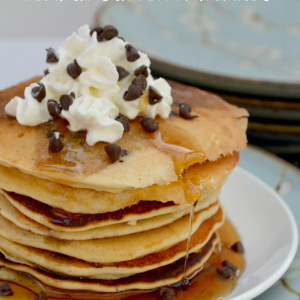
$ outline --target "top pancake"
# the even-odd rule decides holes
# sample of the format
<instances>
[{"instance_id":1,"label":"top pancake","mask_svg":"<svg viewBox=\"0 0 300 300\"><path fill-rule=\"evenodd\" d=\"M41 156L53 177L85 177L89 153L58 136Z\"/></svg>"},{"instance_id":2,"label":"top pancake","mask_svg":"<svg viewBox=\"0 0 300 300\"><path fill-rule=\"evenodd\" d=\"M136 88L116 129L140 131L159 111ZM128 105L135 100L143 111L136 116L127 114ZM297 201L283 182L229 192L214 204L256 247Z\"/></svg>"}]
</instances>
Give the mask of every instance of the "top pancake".
<instances>
[{"instance_id":1,"label":"top pancake","mask_svg":"<svg viewBox=\"0 0 300 300\"><path fill-rule=\"evenodd\" d=\"M104 150L105 143L98 143L92 147L87 146L85 142L85 133L81 132L75 133L68 131L66 121L60 118L52 122L35 127L28 127L20 125L15 118L8 117L5 113L4 108L7 102L15 96L23 96L24 89L32 82L37 82L40 78L34 78L16 86L0 92L0 120L1 124L0 137L0 164L15 167L26 173L42 178L72 186L113 192L133 188L142 188L156 184L165 185L178 180L174 162L172 156L155 144L157 141L153 135L145 133L138 122L131 122L131 129L129 133L125 133L117 143L124 149L128 150L128 156L122 158L123 162L118 162L111 164ZM187 120L173 114L166 120L156 119L161 122L160 129L162 140L166 143L177 145L204 154L205 159L212 161L216 160L221 156L226 156L245 147L246 143L247 111L231 105L216 96L198 89L170 81L172 88L172 95L175 103L185 102L191 105L193 114L199 115L197 119ZM66 147L62 152L55 154L48 151L47 131L53 127L63 135L63 142ZM172 110L179 111L175 105Z\"/></svg>"}]
</instances>

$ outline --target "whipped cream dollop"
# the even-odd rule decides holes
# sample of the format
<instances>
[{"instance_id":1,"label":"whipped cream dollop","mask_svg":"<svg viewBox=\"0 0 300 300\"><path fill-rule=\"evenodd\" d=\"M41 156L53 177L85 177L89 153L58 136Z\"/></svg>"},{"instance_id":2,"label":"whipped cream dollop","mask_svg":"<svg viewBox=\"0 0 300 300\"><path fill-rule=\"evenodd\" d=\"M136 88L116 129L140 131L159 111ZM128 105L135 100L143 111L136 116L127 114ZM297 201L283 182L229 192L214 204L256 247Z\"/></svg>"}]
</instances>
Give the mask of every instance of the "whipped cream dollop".
<instances>
[{"instance_id":1,"label":"whipped cream dollop","mask_svg":"<svg viewBox=\"0 0 300 300\"><path fill-rule=\"evenodd\" d=\"M92 32L87 24L79 28L78 33L72 33L54 54L56 58L48 63L48 74L43 77L40 82L44 87L46 95L42 100L34 96L33 90L39 87L38 83L32 84L25 89L24 98L15 97L6 105L5 110L8 115L15 117L20 124L27 126L36 126L53 119L48 110L48 100L56 100L59 104L61 96L73 93L73 100L70 106L61 109L59 116L68 120L70 131L87 131L86 142L91 146L100 141L112 143L121 138L124 131L123 125L116 120L119 114L131 119L141 116L154 118L158 116L162 118L168 118L171 111L172 98L171 93L171 88L164 78L154 79L151 75L149 57L145 54L137 51L137 56L133 59L127 56L131 46L121 38L116 36L108 40L103 39L99 42L99 35L96 31ZM135 99L125 100L124 95L130 88L134 80L138 75L136 70L144 65L148 76L143 76L147 83L141 94ZM159 101L150 101L149 87L154 88L159 95ZM127 76L119 80L119 74L117 67L125 68ZM70 64L74 65L70 73Z\"/></svg>"}]
</instances>

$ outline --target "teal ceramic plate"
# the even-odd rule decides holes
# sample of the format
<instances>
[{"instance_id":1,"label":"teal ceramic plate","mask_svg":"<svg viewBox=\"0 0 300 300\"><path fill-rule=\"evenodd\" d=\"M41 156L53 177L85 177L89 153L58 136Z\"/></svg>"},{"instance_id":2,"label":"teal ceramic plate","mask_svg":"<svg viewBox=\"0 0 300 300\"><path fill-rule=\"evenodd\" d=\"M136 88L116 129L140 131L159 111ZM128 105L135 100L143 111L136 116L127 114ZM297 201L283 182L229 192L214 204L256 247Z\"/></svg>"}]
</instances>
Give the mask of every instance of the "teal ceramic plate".
<instances>
[{"instance_id":1,"label":"teal ceramic plate","mask_svg":"<svg viewBox=\"0 0 300 300\"><path fill-rule=\"evenodd\" d=\"M213 0L201 1L191 0L187 1L163 0L139 0L121 2L115 1L105 2L99 11L97 19L100 24L114 24L123 36L136 46L151 56L153 69L164 76L203 86L235 92L281 97L299 98L300 92L300 1L296 0L249 1L243 0L238 1L234 0L222 1Z\"/></svg>"}]
</instances>

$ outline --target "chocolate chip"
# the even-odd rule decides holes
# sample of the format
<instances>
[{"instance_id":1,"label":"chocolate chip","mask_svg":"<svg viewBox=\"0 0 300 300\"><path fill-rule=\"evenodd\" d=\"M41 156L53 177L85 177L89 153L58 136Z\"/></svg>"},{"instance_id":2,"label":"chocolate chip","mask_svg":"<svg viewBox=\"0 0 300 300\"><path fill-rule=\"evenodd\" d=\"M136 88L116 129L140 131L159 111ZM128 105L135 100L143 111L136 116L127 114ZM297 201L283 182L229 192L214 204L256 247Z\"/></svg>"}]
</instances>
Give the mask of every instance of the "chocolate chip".
<instances>
[{"instance_id":1,"label":"chocolate chip","mask_svg":"<svg viewBox=\"0 0 300 300\"><path fill-rule=\"evenodd\" d=\"M244 249L244 248L241 242L239 241L237 242L231 246L231 249L235 252L243 254L245 252Z\"/></svg>"},{"instance_id":2,"label":"chocolate chip","mask_svg":"<svg viewBox=\"0 0 300 300\"><path fill-rule=\"evenodd\" d=\"M122 37L119 36L117 37L125 42L125 39Z\"/></svg>"},{"instance_id":3,"label":"chocolate chip","mask_svg":"<svg viewBox=\"0 0 300 300\"><path fill-rule=\"evenodd\" d=\"M61 151L64 147L64 146L60 138L60 133L56 132L54 132L52 136L49 140L49 151L54 152L52 153L57 153Z\"/></svg>"},{"instance_id":4,"label":"chocolate chip","mask_svg":"<svg viewBox=\"0 0 300 300\"><path fill-rule=\"evenodd\" d=\"M147 85L147 80L145 76L141 74L139 76L135 78L132 82L132 84L136 85L141 89L143 90L146 89Z\"/></svg>"},{"instance_id":5,"label":"chocolate chip","mask_svg":"<svg viewBox=\"0 0 300 300\"><path fill-rule=\"evenodd\" d=\"M130 131L130 127L128 118L127 118L123 116L118 116L116 119L116 121L120 122L121 123L122 123L125 132L129 132Z\"/></svg>"},{"instance_id":6,"label":"chocolate chip","mask_svg":"<svg viewBox=\"0 0 300 300\"><path fill-rule=\"evenodd\" d=\"M110 40L115 37L119 34L117 29L113 26L111 25L107 25L103 27L103 33L101 33L101 34L105 40Z\"/></svg>"},{"instance_id":7,"label":"chocolate chip","mask_svg":"<svg viewBox=\"0 0 300 300\"><path fill-rule=\"evenodd\" d=\"M39 101L37 102L42 102L42 101L46 96L46 91L45 86L41 83L40 82L36 84L40 85L38 87L34 87L31 92L33 97L37 100Z\"/></svg>"},{"instance_id":8,"label":"chocolate chip","mask_svg":"<svg viewBox=\"0 0 300 300\"><path fill-rule=\"evenodd\" d=\"M12 296L14 294L10 286L7 282L3 282L0 286L0 296Z\"/></svg>"},{"instance_id":9,"label":"chocolate chip","mask_svg":"<svg viewBox=\"0 0 300 300\"><path fill-rule=\"evenodd\" d=\"M77 98L75 97L75 93L73 92L71 92L70 95L73 99Z\"/></svg>"},{"instance_id":10,"label":"chocolate chip","mask_svg":"<svg viewBox=\"0 0 300 300\"><path fill-rule=\"evenodd\" d=\"M222 260L222 266L231 270L234 272L235 272L239 269L229 261L228 260L224 260L223 262Z\"/></svg>"},{"instance_id":11,"label":"chocolate chip","mask_svg":"<svg viewBox=\"0 0 300 300\"><path fill-rule=\"evenodd\" d=\"M69 75L70 76L74 79L75 79L81 74L82 70L80 66L78 65L77 60L74 60L74 62L68 65L67 68L67 72Z\"/></svg>"},{"instance_id":12,"label":"chocolate chip","mask_svg":"<svg viewBox=\"0 0 300 300\"><path fill-rule=\"evenodd\" d=\"M218 267L216 270L216 271L221 278L224 279L230 279L234 277L234 275L231 269L229 269L225 267Z\"/></svg>"},{"instance_id":13,"label":"chocolate chip","mask_svg":"<svg viewBox=\"0 0 300 300\"><path fill-rule=\"evenodd\" d=\"M127 59L129 62L133 62L140 58L140 56L138 52L132 45L128 44L125 45L126 51L126 55Z\"/></svg>"},{"instance_id":14,"label":"chocolate chip","mask_svg":"<svg viewBox=\"0 0 300 300\"><path fill-rule=\"evenodd\" d=\"M162 96L157 89L151 86L149 88L149 101L150 105L154 105L160 102L161 102L162 98L163 98Z\"/></svg>"},{"instance_id":15,"label":"chocolate chip","mask_svg":"<svg viewBox=\"0 0 300 300\"><path fill-rule=\"evenodd\" d=\"M36 300L47 300L48 299L47 295L43 292L39 293L35 299Z\"/></svg>"},{"instance_id":16,"label":"chocolate chip","mask_svg":"<svg viewBox=\"0 0 300 300\"><path fill-rule=\"evenodd\" d=\"M131 74L124 68L120 66L116 66L117 71L119 75L119 77L118 81L119 81L128 76L129 75Z\"/></svg>"},{"instance_id":17,"label":"chocolate chip","mask_svg":"<svg viewBox=\"0 0 300 300\"><path fill-rule=\"evenodd\" d=\"M47 138L51 138L55 132L56 132L54 128L50 129L47 131Z\"/></svg>"},{"instance_id":18,"label":"chocolate chip","mask_svg":"<svg viewBox=\"0 0 300 300\"><path fill-rule=\"evenodd\" d=\"M92 36L95 31L97 34L97 38L98 42L104 41L103 40L103 36L101 35L103 32L103 28L101 27L97 27L95 28L90 31L90 35Z\"/></svg>"},{"instance_id":19,"label":"chocolate chip","mask_svg":"<svg viewBox=\"0 0 300 300\"><path fill-rule=\"evenodd\" d=\"M62 109L68 111L70 106L74 103L72 102L74 101L72 96L67 94L65 94L61 96L59 102L60 100L60 102Z\"/></svg>"},{"instance_id":20,"label":"chocolate chip","mask_svg":"<svg viewBox=\"0 0 300 300\"><path fill-rule=\"evenodd\" d=\"M191 110L191 108L188 104L184 103L180 103L179 106L179 114L182 118L189 119L197 118L199 116L197 115L192 115L190 114Z\"/></svg>"},{"instance_id":21,"label":"chocolate chip","mask_svg":"<svg viewBox=\"0 0 300 300\"><path fill-rule=\"evenodd\" d=\"M46 62L49 63L57 63L59 61L56 55L56 53L54 49L50 47L51 48L46 49L47 53L47 55Z\"/></svg>"},{"instance_id":22,"label":"chocolate chip","mask_svg":"<svg viewBox=\"0 0 300 300\"><path fill-rule=\"evenodd\" d=\"M166 287L161 287L159 290L159 295L160 293L161 300L176 300L175 296L175 292L172 288Z\"/></svg>"},{"instance_id":23,"label":"chocolate chip","mask_svg":"<svg viewBox=\"0 0 300 300\"><path fill-rule=\"evenodd\" d=\"M127 150L123 149L121 151L121 155L119 156L123 157L128 155L128 154Z\"/></svg>"},{"instance_id":24,"label":"chocolate chip","mask_svg":"<svg viewBox=\"0 0 300 300\"><path fill-rule=\"evenodd\" d=\"M45 68L44 73L45 76L49 74L49 70L47 68L46 70Z\"/></svg>"},{"instance_id":25,"label":"chocolate chip","mask_svg":"<svg viewBox=\"0 0 300 300\"><path fill-rule=\"evenodd\" d=\"M159 123L155 123L155 120L152 118L143 118L140 122L142 127L146 132L153 133L158 130L159 126Z\"/></svg>"},{"instance_id":26,"label":"chocolate chip","mask_svg":"<svg viewBox=\"0 0 300 300\"><path fill-rule=\"evenodd\" d=\"M135 100L139 98L143 93L141 88L136 85L132 84L130 84L127 91L124 93L123 98L124 100L129 101Z\"/></svg>"},{"instance_id":27,"label":"chocolate chip","mask_svg":"<svg viewBox=\"0 0 300 300\"><path fill-rule=\"evenodd\" d=\"M54 117L58 116L61 112L62 109L61 104L54 100L50 99L49 99L47 103L47 106L49 114L53 117Z\"/></svg>"},{"instance_id":28,"label":"chocolate chip","mask_svg":"<svg viewBox=\"0 0 300 300\"><path fill-rule=\"evenodd\" d=\"M112 144L105 146L105 148L104 148L112 163L116 162L120 158L122 151L121 147L119 145L115 144Z\"/></svg>"},{"instance_id":29,"label":"chocolate chip","mask_svg":"<svg viewBox=\"0 0 300 300\"><path fill-rule=\"evenodd\" d=\"M143 65L141 66L135 70L134 74L135 76L139 76L141 74L145 76L146 77L148 77L149 73L148 75L148 70L147 66Z\"/></svg>"}]
</instances>

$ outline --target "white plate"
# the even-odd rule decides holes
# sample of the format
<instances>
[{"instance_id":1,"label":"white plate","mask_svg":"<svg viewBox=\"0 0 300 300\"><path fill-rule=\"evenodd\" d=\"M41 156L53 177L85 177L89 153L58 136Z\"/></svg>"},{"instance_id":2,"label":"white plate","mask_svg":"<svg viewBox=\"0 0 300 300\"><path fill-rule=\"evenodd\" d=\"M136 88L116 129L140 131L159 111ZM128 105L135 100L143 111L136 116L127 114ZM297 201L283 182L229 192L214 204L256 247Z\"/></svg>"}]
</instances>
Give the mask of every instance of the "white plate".
<instances>
[{"instance_id":1,"label":"white plate","mask_svg":"<svg viewBox=\"0 0 300 300\"><path fill-rule=\"evenodd\" d=\"M247 300L252 299L262 293L275 283L286 271L292 262L296 253L298 242L298 232L295 220L290 210L283 200L267 185L259 179L246 171L238 167L231 175L222 192L221 199L227 210L229 219L232 220L240 235L245 249L246 268L236 287L232 293L223 300Z\"/></svg>"}]
</instances>

